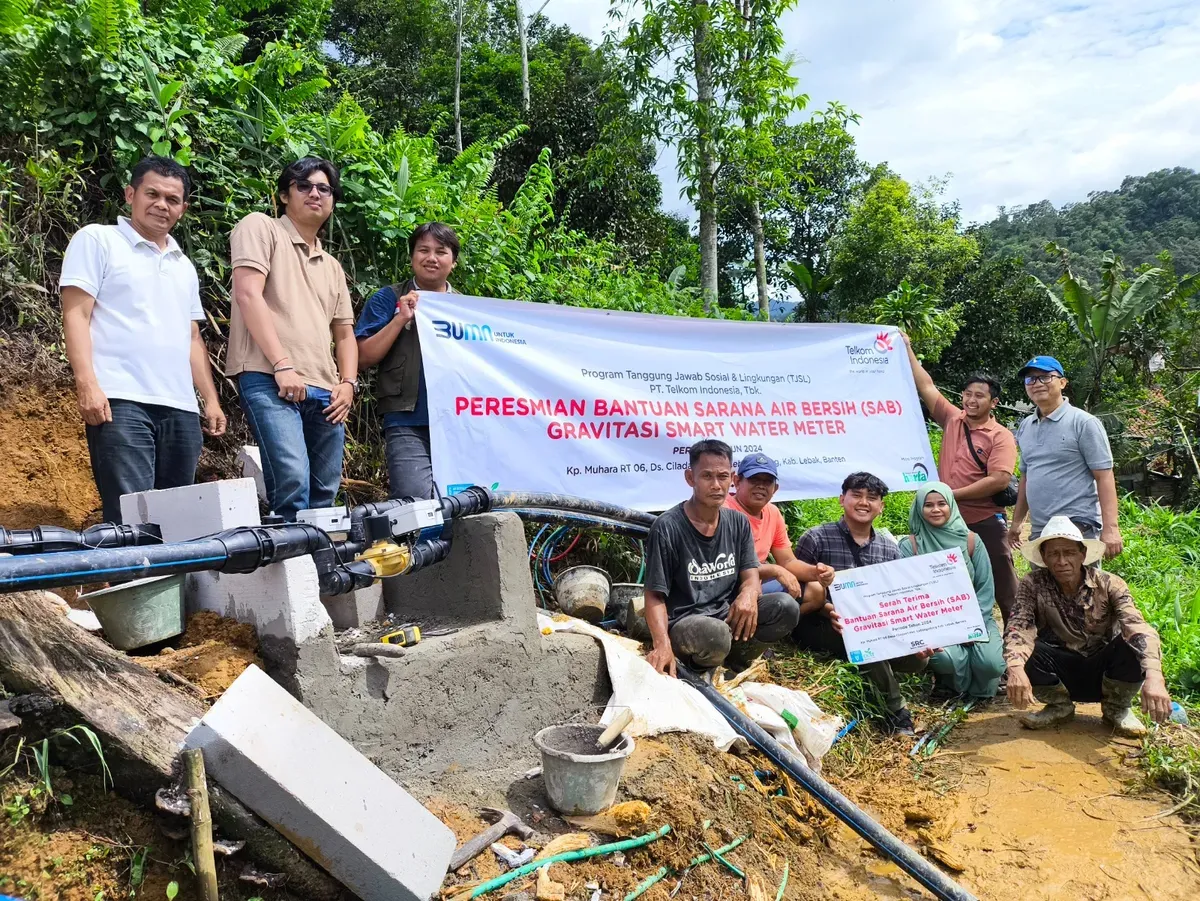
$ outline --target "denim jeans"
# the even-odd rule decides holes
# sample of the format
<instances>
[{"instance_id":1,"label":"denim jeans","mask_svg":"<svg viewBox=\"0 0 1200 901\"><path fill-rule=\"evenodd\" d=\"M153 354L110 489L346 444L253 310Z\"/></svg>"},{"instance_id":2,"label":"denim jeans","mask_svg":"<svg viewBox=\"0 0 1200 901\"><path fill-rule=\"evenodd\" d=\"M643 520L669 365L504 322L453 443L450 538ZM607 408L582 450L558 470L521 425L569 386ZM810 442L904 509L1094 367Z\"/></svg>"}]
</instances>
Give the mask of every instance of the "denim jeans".
<instances>
[{"instance_id":1,"label":"denim jeans","mask_svg":"<svg viewBox=\"0 0 1200 901\"><path fill-rule=\"evenodd\" d=\"M271 510L288 521L293 521L298 510L333 506L340 485L344 448L344 425L328 423L323 412L330 402L331 391L309 386L304 401L290 402L280 398L274 376L265 373L245 372L240 375L238 381L241 403L259 446L265 485Z\"/></svg>"},{"instance_id":2,"label":"denim jeans","mask_svg":"<svg viewBox=\"0 0 1200 901\"><path fill-rule=\"evenodd\" d=\"M428 426L391 426L384 429L389 485L389 496L393 498L410 497L416 499L433 499L433 477L431 461L429 430Z\"/></svg>"},{"instance_id":3,"label":"denim jeans","mask_svg":"<svg viewBox=\"0 0 1200 901\"><path fill-rule=\"evenodd\" d=\"M110 398L111 422L85 427L93 474L101 498L105 522L121 523L120 500L122 495L141 491L179 487L193 483L203 441L198 414L170 407Z\"/></svg>"}]
</instances>

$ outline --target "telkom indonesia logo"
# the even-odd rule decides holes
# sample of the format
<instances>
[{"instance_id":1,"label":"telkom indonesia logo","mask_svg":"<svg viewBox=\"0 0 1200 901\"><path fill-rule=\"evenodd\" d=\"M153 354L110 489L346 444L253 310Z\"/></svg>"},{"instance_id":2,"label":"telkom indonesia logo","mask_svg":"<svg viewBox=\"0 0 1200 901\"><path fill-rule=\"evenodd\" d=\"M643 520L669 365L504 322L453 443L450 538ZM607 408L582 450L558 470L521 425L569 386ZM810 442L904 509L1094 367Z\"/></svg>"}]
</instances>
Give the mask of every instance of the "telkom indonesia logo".
<instances>
[{"instance_id":1,"label":"telkom indonesia logo","mask_svg":"<svg viewBox=\"0 0 1200 901\"><path fill-rule=\"evenodd\" d=\"M893 339L889 333L885 332L879 332L875 338L874 346L877 351L883 353L889 352L893 350Z\"/></svg>"},{"instance_id":2,"label":"telkom indonesia logo","mask_svg":"<svg viewBox=\"0 0 1200 901\"><path fill-rule=\"evenodd\" d=\"M959 560L957 553L953 552L949 552L946 556L947 563L953 564L957 564Z\"/></svg>"}]
</instances>

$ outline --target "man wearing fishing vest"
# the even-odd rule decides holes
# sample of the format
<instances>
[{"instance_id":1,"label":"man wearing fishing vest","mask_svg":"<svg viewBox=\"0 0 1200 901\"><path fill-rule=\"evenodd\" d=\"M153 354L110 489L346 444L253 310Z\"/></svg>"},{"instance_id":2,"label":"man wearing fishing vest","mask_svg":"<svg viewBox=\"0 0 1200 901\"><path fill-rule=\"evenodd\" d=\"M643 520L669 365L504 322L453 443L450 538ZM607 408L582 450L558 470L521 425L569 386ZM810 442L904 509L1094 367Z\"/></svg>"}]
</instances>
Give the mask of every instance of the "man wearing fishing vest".
<instances>
[{"instance_id":1,"label":"man wearing fishing vest","mask_svg":"<svg viewBox=\"0 0 1200 901\"><path fill-rule=\"evenodd\" d=\"M448 226L434 221L417 226L408 240L413 277L402 283L381 288L367 300L355 329L361 367L380 366L375 382L376 404L383 419L390 497L433 498L433 478L430 449L428 400L419 339L414 320L419 291L455 293L447 279L457 263L460 246L457 234Z\"/></svg>"}]
</instances>

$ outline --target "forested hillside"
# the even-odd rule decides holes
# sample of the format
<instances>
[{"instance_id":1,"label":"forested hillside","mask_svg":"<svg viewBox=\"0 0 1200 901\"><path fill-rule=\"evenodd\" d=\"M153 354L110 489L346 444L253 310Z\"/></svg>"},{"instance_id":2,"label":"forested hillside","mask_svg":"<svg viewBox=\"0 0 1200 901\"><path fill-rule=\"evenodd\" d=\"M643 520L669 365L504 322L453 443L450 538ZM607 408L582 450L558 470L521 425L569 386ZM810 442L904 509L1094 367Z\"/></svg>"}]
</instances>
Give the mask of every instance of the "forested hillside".
<instances>
[{"instance_id":1,"label":"forested hillside","mask_svg":"<svg viewBox=\"0 0 1200 901\"><path fill-rule=\"evenodd\" d=\"M977 230L984 239L987 255L993 258L1022 257L1030 271L1049 282L1058 277L1057 269L1043 249L1050 240L1068 248L1078 258L1081 270L1095 279L1103 252L1113 249L1129 267L1157 263L1160 252L1169 251L1179 272L1200 272L1200 172L1178 167L1125 178L1117 190L1091 193L1086 201L1070 203L1057 210L1048 200L1017 209L1002 210L998 217Z\"/></svg>"}]
</instances>

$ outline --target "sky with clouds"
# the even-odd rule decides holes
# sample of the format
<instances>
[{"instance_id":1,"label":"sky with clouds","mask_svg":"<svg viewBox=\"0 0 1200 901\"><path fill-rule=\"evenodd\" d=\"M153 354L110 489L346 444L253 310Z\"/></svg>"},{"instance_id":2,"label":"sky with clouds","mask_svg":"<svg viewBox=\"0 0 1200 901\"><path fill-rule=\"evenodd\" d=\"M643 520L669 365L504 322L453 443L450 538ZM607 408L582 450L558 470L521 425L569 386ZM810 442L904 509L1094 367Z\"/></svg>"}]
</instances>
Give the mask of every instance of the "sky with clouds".
<instances>
[{"instance_id":1,"label":"sky with clouds","mask_svg":"<svg viewBox=\"0 0 1200 901\"><path fill-rule=\"evenodd\" d=\"M1188 0L845 0L801 3L780 22L803 90L810 95L810 110L837 99L862 116L855 133L862 157L872 163L884 161L910 181L950 175L947 195L960 201L965 221L987 221L1001 205L1011 207L1048 199L1057 204L1086 199L1088 192L1116 188L1124 176L1177 165L1200 168L1200 1ZM605 0L550 0L543 14L597 41L609 25ZM685 212L690 208L679 196L672 152L665 150L659 160L666 208Z\"/></svg>"}]
</instances>

